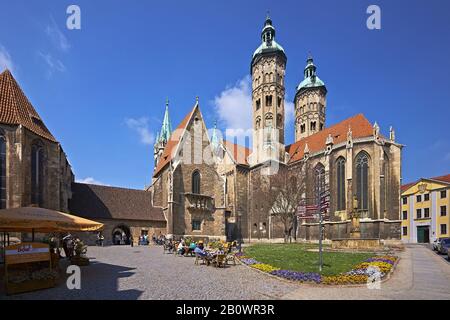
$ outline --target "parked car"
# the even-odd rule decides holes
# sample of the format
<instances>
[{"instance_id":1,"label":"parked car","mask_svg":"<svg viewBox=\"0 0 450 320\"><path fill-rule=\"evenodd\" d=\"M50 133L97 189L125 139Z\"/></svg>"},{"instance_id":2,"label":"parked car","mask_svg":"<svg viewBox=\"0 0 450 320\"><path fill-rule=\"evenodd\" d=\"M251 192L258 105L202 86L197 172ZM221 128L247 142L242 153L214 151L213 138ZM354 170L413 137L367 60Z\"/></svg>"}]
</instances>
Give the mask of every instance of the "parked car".
<instances>
[{"instance_id":1,"label":"parked car","mask_svg":"<svg viewBox=\"0 0 450 320\"><path fill-rule=\"evenodd\" d=\"M443 254L448 254L450 247L450 238L445 238L440 241L438 248L438 253Z\"/></svg>"},{"instance_id":2,"label":"parked car","mask_svg":"<svg viewBox=\"0 0 450 320\"><path fill-rule=\"evenodd\" d=\"M432 247L434 251L438 251L439 246L440 242L444 239L447 239L445 238L436 238L436 239L434 242L433 240Z\"/></svg>"}]
</instances>

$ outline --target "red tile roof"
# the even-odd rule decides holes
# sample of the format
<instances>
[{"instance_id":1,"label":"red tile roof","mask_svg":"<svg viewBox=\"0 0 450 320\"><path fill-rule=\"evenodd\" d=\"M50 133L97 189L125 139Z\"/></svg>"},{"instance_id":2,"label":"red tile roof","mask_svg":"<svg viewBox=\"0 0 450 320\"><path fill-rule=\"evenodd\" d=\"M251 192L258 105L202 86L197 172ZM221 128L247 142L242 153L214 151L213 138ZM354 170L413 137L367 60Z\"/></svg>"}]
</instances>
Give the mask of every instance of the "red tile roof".
<instances>
[{"instance_id":1,"label":"red tile roof","mask_svg":"<svg viewBox=\"0 0 450 320\"><path fill-rule=\"evenodd\" d=\"M401 193L402 193L417 183L417 180L416 182L408 183L401 186Z\"/></svg>"},{"instance_id":2,"label":"red tile roof","mask_svg":"<svg viewBox=\"0 0 450 320\"><path fill-rule=\"evenodd\" d=\"M248 165L247 157L251 154L251 149L245 147L228 141L224 140L224 146L229 152L233 158L233 160L237 163L241 165Z\"/></svg>"},{"instance_id":3,"label":"red tile roof","mask_svg":"<svg viewBox=\"0 0 450 320\"><path fill-rule=\"evenodd\" d=\"M446 175L440 176L432 178L429 179L431 180L435 180L447 183L450 183L450 174L448 174Z\"/></svg>"},{"instance_id":4,"label":"red tile roof","mask_svg":"<svg viewBox=\"0 0 450 320\"><path fill-rule=\"evenodd\" d=\"M56 140L44 124L42 120L19 86L9 70L6 70L0 74L0 123L12 125L21 125L38 135L48 140L56 142Z\"/></svg>"},{"instance_id":5,"label":"red tile roof","mask_svg":"<svg viewBox=\"0 0 450 320\"><path fill-rule=\"evenodd\" d=\"M445 175L429 178L422 178L414 182L408 183L401 186L401 191L402 193L417 183L423 179L428 180L432 180L442 182L449 184L450 184L450 174Z\"/></svg>"},{"instance_id":6,"label":"red tile roof","mask_svg":"<svg viewBox=\"0 0 450 320\"><path fill-rule=\"evenodd\" d=\"M286 152L288 152L290 156L290 163L303 159L306 142L308 144L309 152L314 153L326 149L326 140L329 134L332 136L334 145L341 143L346 142L347 138L347 133L350 127L353 139L356 139L365 137L369 137L373 135L373 127L369 121L365 118L363 114L358 114L332 126L324 129L308 137L296 142L293 144L286 146Z\"/></svg>"},{"instance_id":7,"label":"red tile roof","mask_svg":"<svg viewBox=\"0 0 450 320\"><path fill-rule=\"evenodd\" d=\"M182 121L172 134L164 149L163 153L154 171L153 177L156 177L160 172L172 159L174 155L173 153L178 145L183 133L196 109L199 106L196 104L193 109Z\"/></svg>"}]
</instances>

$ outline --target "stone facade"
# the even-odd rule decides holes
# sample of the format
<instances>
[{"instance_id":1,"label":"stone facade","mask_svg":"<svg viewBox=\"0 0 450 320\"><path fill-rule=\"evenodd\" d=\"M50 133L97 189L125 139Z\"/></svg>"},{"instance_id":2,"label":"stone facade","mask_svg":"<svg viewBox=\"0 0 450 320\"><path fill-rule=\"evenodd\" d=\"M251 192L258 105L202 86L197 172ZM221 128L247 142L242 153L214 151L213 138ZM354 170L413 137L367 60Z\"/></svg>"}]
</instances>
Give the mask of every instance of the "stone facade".
<instances>
[{"instance_id":1,"label":"stone facade","mask_svg":"<svg viewBox=\"0 0 450 320\"><path fill-rule=\"evenodd\" d=\"M105 222L105 232L110 233L116 226L121 225L137 238L141 232L147 230L149 234L166 231L166 223L161 209L155 209L151 202L151 193L143 190L135 190L74 183L74 175L65 153L60 144L50 132L9 71L0 72L0 209L36 206L82 216L86 218ZM31 242L31 234L10 234ZM83 239L92 240L93 235L83 234ZM112 242L112 236L105 237L107 244ZM41 239L46 235L36 234L35 239Z\"/></svg>"},{"instance_id":2,"label":"stone facade","mask_svg":"<svg viewBox=\"0 0 450 320\"><path fill-rule=\"evenodd\" d=\"M283 48L276 41L272 21L267 18L262 33L262 44L255 52L251 63L252 85L253 151L224 140L218 141L215 130L210 140L198 102L167 141L158 141L157 147L165 149L158 157L151 188L154 205L163 208L167 221L167 233L178 236L197 235L235 239L241 237L249 241L284 238L284 228L278 217L271 215L271 209L263 206L266 165L275 163L298 171L305 186L303 197L306 205L311 206L317 197L318 190L328 193L325 216L325 237L329 239L346 238L350 232L350 214L356 209L361 217L361 234L367 238L396 239L400 237L399 207L401 172L401 151L403 146L395 141L395 134L391 128L389 138L383 137L377 124L372 125L364 116L360 114L329 127L325 127L327 90L323 81L318 78L312 58L308 58L304 78L297 88L294 101L296 118L294 143L285 147L284 135L285 123L284 98L285 94L284 81L287 59ZM299 217L294 235L301 239L313 240L318 238L317 215L310 214L307 220ZM194 176L200 176L200 188L195 187ZM358 207L354 208L356 196Z\"/></svg>"},{"instance_id":3,"label":"stone facade","mask_svg":"<svg viewBox=\"0 0 450 320\"><path fill-rule=\"evenodd\" d=\"M150 221L130 220L122 219L124 220L110 219L96 219L96 221L104 224L104 228L102 231L104 238L104 245L114 245L114 239L113 234L115 230L119 229L131 234L135 245L137 245L140 237L144 233L148 234L150 240L153 234L157 236L166 234L166 223L163 221ZM97 232L85 232L81 233L74 233L74 235L80 238L86 245L96 245L97 236Z\"/></svg>"},{"instance_id":4,"label":"stone facade","mask_svg":"<svg viewBox=\"0 0 450 320\"><path fill-rule=\"evenodd\" d=\"M167 221L167 233L177 235L208 236L225 236L225 199L223 187L224 183L223 177L218 174L216 165L213 160L209 165L204 159L205 153L211 160L213 156L209 141L203 138L207 135L202 115L197 104L185 128L179 128L182 143L172 152L176 152L176 157L158 177L154 179L152 187L153 199L153 204L163 208ZM199 193L194 193L192 189L194 171L199 173ZM182 166L176 164L183 162Z\"/></svg>"},{"instance_id":5,"label":"stone facade","mask_svg":"<svg viewBox=\"0 0 450 320\"><path fill-rule=\"evenodd\" d=\"M53 142L39 136L22 126L12 126L0 124L0 134L6 139L6 178L7 194L6 208L12 208L36 205L50 209L68 212L68 200L71 196L70 185L74 178L70 165L67 160L66 156L59 143ZM32 149L33 145L38 145L43 148L42 171L42 198L41 203L35 203L32 199Z\"/></svg>"}]
</instances>

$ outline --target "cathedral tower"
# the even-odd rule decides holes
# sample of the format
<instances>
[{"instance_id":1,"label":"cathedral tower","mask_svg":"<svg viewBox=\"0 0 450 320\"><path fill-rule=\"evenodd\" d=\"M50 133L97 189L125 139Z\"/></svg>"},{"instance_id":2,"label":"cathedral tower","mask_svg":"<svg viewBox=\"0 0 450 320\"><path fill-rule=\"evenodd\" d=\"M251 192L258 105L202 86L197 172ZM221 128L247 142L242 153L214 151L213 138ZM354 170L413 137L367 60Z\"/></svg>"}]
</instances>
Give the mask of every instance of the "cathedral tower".
<instances>
[{"instance_id":1,"label":"cathedral tower","mask_svg":"<svg viewBox=\"0 0 450 320\"><path fill-rule=\"evenodd\" d=\"M284 50L275 40L275 29L272 24L270 17L267 17L261 35L262 43L253 54L253 58L251 63L252 85L253 136L253 153L250 158L251 164L257 164L265 161L269 159L274 159L283 162L285 158L284 135L284 129L285 109L284 105L285 89L284 85L286 64L287 60Z\"/></svg>"},{"instance_id":2,"label":"cathedral tower","mask_svg":"<svg viewBox=\"0 0 450 320\"><path fill-rule=\"evenodd\" d=\"M326 98L327 90L323 81L316 75L316 67L311 56L309 56L304 71L304 80L298 85L294 101L295 107L295 141L298 141L322 130L325 126L326 106Z\"/></svg>"},{"instance_id":3,"label":"cathedral tower","mask_svg":"<svg viewBox=\"0 0 450 320\"><path fill-rule=\"evenodd\" d=\"M155 167L156 167L163 152L165 147L167 144L170 138L172 131L171 125L169 117L169 102L167 99L166 104L166 106L165 113L162 125L161 130L157 135L154 146L154 158L155 164L154 162Z\"/></svg>"}]
</instances>

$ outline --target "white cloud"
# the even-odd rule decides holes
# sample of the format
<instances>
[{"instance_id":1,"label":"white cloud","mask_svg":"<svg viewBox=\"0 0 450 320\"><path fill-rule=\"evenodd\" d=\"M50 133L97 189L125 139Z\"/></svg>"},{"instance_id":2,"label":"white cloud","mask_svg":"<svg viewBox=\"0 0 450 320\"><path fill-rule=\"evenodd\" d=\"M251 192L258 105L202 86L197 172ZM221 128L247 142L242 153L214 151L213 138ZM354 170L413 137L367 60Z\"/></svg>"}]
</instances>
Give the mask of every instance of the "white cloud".
<instances>
[{"instance_id":1,"label":"white cloud","mask_svg":"<svg viewBox=\"0 0 450 320\"><path fill-rule=\"evenodd\" d=\"M4 46L0 45L0 72L6 69L11 70L9 71L14 72L14 65L11 57L9 53Z\"/></svg>"},{"instance_id":2,"label":"white cloud","mask_svg":"<svg viewBox=\"0 0 450 320\"><path fill-rule=\"evenodd\" d=\"M64 52L67 52L71 47L70 43L62 32L58 27L53 17L49 17L51 18L51 23L46 27L45 31L47 35L56 47L60 50Z\"/></svg>"},{"instance_id":3,"label":"white cloud","mask_svg":"<svg viewBox=\"0 0 450 320\"><path fill-rule=\"evenodd\" d=\"M43 52L39 51L38 52L38 56L42 58L47 65L48 66L47 73L47 77L51 77L55 71L60 72L65 72L66 68L64 64L58 59L54 58L50 53L44 54Z\"/></svg>"},{"instance_id":4,"label":"white cloud","mask_svg":"<svg viewBox=\"0 0 450 320\"><path fill-rule=\"evenodd\" d=\"M217 96L215 97L214 102L215 108L221 122L225 124L227 132L232 132L236 134L241 134L245 133L252 128L252 112L251 105L252 107L251 88L251 80L250 76L246 76L246 77L237 82L234 87L228 87Z\"/></svg>"},{"instance_id":5,"label":"white cloud","mask_svg":"<svg viewBox=\"0 0 450 320\"><path fill-rule=\"evenodd\" d=\"M294 103L289 101L285 100L285 123L288 124L294 123L295 117L295 111L294 113L295 108Z\"/></svg>"},{"instance_id":6,"label":"white cloud","mask_svg":"<svg viewBox=\"0 0 450 320\"><path fill-rule=\"evenodd\" d=\"M238 141L243 140L246 136L252 138L252 98L251 77L247 76L240 80L233 87L228 87L217 96L215 97L214 101L215 109L218 115L220 121L224 123L226 128L225 133L225 137L237 137ZM289 124L294 121L294 103L285 100L285 123Z\"/></svg>"},{"instance_id":7,"label":"white cloud","mask_svg":"<svg viewBox=\"0 0 450 320\"><path fill-rule=\"evenodd\" d=\"M107 184L103 183L99 181L98 181L92 177L88 177L84 179L77 179L76 182L78 183L91 184L95 185L99 185L110 186Z\"/></svg>"},{"instance_id":8,"label":"white cloud","mask_svg":"<svg viewBox=\"0 0 450 320\"><path fill-rule=\"evenodd\" d=\"M141 143L148 145L152 145L154 143L155 139L154 135L150 132L149 125L148 126L149 119L145 117L142 117L137 119L131 118L127 118L125 121L126 125L131 129L135 131L139 134Z\"/></svg>"}]
</instances>

